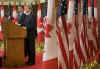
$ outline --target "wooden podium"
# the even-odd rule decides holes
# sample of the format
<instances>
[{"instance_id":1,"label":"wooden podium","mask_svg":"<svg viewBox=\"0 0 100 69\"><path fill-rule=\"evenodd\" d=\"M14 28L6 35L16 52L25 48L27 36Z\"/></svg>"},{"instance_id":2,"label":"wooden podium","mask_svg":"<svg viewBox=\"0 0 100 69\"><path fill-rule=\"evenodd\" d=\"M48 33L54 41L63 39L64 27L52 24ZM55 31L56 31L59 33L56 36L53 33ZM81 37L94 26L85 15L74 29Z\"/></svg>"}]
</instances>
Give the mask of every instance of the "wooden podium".
<instances>
[{"instance_id":1,"label":"wooden podium","mask_svg":"<svg viewBox=\"0 0 100 69\"><path fill-rule=\"evenodd\" d=\"M4 22L3 21L2 26L4 37L4 44L6 48L7 46L7 51L6 55L7 65L10 67L19 66L23 66L24 64L24 39L26 36L26 29L22 27L11 22L6 21L8 22Z\"/></svg>"}]
</instances>

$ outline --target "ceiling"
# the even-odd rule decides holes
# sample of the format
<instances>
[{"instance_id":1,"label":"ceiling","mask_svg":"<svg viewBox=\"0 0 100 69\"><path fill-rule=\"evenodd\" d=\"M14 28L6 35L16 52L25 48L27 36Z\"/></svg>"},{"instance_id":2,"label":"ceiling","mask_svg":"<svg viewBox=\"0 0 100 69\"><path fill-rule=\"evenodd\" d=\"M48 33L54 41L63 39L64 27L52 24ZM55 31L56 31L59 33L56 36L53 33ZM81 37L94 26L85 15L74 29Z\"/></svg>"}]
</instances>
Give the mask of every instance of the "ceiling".
<instances>
[{"instance_id":1,"label":"ceiling","mask_svg":"<svg viewBox=\"0 0 100 69\"><path fill-rule=\"evenodd\" d=\"M16 1L17 4L22 3L20 4L24 4L24 2L29 3L33 3L34 4L38 3L39 0L2 0L5 2L4 3L5 5L9 5L8 4L10 1L12 5L15 1ZM44 3L46 1L44 0L40 0L40 3ZM1 6L1 1L3 1L1 0L0 0L0 4Z\"/></svg>"}]
</instances>

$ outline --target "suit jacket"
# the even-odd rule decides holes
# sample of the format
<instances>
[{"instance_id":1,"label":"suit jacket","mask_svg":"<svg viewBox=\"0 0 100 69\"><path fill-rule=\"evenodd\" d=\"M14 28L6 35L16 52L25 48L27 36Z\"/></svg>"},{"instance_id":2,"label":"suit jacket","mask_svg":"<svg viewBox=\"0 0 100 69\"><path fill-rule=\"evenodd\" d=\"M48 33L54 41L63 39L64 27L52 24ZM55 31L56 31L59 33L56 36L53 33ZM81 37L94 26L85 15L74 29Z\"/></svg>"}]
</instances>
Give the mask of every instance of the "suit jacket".
<instances>
[{"instance_id":1,"label":"suit jacket","mask_svg":"<svg viewBox=\"0 0 100 69\"><path fill-rule=\"evenodd\" d=\"M23 24L24 23L24 19L25 15L24 13L19 13L18 16L18 24Z\"/></svg>"},{"instance_id":2,"label":"suit jacket","mask_svg":"<svg viewBox=\"0 0 100 69\"><path fill-rule=\"evenodd\" d=\"M24 20L22 21L24 21L22 25L23 27L24 25L27 29L27 32L28 38L33 38L37 36L37 29L36 22L36 18L33 14L33 13L28 14L30 15L24 15Z\"/></svg>"}]
</instances>

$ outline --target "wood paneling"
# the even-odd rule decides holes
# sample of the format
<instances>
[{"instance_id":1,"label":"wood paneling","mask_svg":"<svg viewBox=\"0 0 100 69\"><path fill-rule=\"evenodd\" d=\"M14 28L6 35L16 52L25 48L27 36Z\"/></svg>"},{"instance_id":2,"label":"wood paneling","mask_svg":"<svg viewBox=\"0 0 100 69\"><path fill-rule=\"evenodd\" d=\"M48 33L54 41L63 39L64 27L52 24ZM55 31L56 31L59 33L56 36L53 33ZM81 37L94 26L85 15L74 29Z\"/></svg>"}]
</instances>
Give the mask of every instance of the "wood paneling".
<instances>
[{"instance_id":1,"label":"wood paneling","mask_svg":"<svg viewBox=\"0 0 100 69\"><path fill-rule=\"evenodd\" d=\"M99 27L99 29L98 33L99 31L99 39L98 37L99 41L99 48L100 46L100 0L97 0L97 4L98 12L98 19L99 23L98 21L99 25L98 29Z\"/></svg>"}]
</instances>

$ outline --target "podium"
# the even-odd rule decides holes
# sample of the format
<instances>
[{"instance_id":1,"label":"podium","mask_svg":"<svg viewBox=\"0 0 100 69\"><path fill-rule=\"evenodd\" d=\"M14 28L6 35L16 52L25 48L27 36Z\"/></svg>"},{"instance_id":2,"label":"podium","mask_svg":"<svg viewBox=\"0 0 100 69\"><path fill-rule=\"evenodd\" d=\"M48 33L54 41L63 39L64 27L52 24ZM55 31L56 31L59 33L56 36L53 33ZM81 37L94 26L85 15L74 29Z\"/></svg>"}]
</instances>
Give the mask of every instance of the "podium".
<instances>
[{"instance_id":1,"label":"podium","mask_svg":"<svg viewBox=\"0 0 100 69\"><path fill-rule=\"evenodd\" d=\"M6 57L7 65L10 67L19 66L23 66L24 64L24 38L26 37L26 33L27 33L25 28L22 27L11 22L6 21L2 23L2 27L4 38L4 46L7 48L6 53Z\"/></svg>"}]
</instances>

